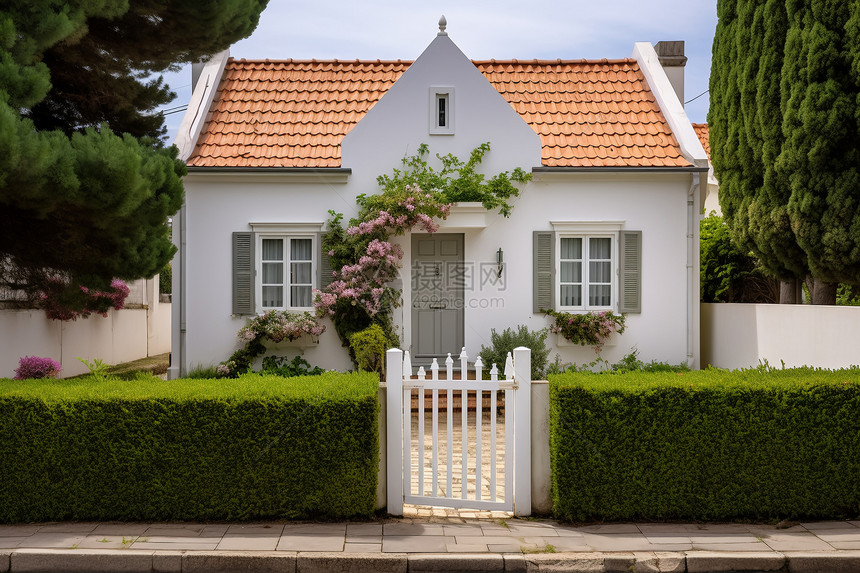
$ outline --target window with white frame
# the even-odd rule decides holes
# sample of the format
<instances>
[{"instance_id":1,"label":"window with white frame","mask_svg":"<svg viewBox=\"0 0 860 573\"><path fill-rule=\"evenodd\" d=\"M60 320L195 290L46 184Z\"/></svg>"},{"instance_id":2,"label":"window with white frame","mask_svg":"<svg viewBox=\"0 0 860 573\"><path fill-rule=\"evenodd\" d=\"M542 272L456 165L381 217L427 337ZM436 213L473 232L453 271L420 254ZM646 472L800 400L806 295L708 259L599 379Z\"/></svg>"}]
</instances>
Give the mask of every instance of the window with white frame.
<instances>
[{"instance_id":1,"label":"window with white frame","mask_svg":"<svg viewBox=\"0 0 860 573\"><path fill-rule=\"evenodd\" d=\"M533 313L541 313L547 310L574 311L607 310L624 313L641 313L642 303L642 231L626 229L624 221L550 221L553 230L533 230Z\"/></svg>"},{"instance_id":2,"label":"window with white frame","mask_svg":"<svg viewBox=\"0 0 860 573\"><path fill-rule=\"evenodd\" d=\"M429 96L430 96L429 132L430 135L454 135L454 99L455 91L454 87L448 86L431 86Z\"/></svg>"},{"instance_id":3,"label":"window with white frame","mask_svg":"<svg viewBox=\"0 0 860 573\"><path fill-rule=\"evenodd\" d=\"M435 128L446 128L448 125L448 94L436 94L436 115Z\"/></svg>"},{"instance_id":4,"label":"window with white frame","mask_svg":"<svg viewBox=\"0 0 860 573\"><path fill-rule=\"evenodd\" d=\"M576 235L560 234L558 238L559 242L557 250L558 254L558 306L564 310L577 310L610 309L615 307L614 295L615 291L616 259L614 252L615 237L611 235Z\"/></svg>"},{"instance_id":5,"label":"window with white frame","mask_svg":"<svg viewBox=\"0 0 860 573\"><path fill-rule=\"evenodd\" d=\"M314 236L279 236L261 235L259 248L260 258L260 298L262 309L308 308L312 306L315 271Z\"/></svg>"}]
</instances>

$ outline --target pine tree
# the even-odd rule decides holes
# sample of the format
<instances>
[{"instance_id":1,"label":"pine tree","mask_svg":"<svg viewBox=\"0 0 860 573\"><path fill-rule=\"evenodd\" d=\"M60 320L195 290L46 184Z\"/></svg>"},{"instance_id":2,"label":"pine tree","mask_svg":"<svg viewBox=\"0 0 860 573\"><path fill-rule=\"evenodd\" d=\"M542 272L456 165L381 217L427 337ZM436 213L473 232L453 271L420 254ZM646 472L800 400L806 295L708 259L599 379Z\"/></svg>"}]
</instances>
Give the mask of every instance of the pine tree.
<instances>
[{"instance_id":1,"label":"pine tree","mask_svg":"<svg viewBox=\"0 0 860 573\"><path fill-rule=\"evenodd\" d=\"M182 62L191 62L219 51L253 32L266 0L132 0L128 10L118 17L89 17L86 35L72 42L59 42L45 52L43 60L51 71L52 91L27 114L39 129L58 129L66 131L84 126L97 126L107 121L115 131L132 133L136 137L164 135L162 118L150 112L176 97L160 79L146 79L152 73L161 71Z\"/></svg>"},{"instance_id":2,"label":"pine tree","mask_svg":"<svg viewBox=\"0 0 860 573\"><path fill-rule=\"evenodd\" d=\"M169 238L168 218L182 203L184 166L176 157L176 148L163 146L163 118L150 112L173 97L161 79L149 80L150 73L221 50L253 30L266 1L222 0L32 0L7 3L0 9L0 285L24 290L34 296L50 281L66 281L70 303L83 285L103 290L113 278L132 279L153 276L175 253Z\"/></svg>"}]
</instances>

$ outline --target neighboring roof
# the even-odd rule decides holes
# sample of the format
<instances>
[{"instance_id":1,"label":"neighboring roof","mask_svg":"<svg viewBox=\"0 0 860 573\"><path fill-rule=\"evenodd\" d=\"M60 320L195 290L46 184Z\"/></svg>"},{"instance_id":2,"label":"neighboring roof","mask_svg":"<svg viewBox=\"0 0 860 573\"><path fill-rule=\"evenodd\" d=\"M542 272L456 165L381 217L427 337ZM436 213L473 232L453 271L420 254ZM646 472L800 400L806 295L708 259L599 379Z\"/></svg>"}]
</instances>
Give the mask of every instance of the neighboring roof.
<instances>
[{"instance_id":1,"label":"neighboring roof","mask_svg":"<svg viewBox=\"0 0 860 573\"><path fill-rule=\"evenodd\" d=\"M695 123L692 123L692 126L704 149L710 161L711 154L709 142L709 127L707 123L703 123L699 124Z\"/></svg>"},{"instance_id":2,"label":"neighboring roof","mask_svg":"<svg viewBox=\"0 0 860 573\"><path fill-rule=\"evenodd\" d=\"M408 61L231 60L227 62L219 89L188 165L198 167L341 167L341 140L412 63ZM541 138L543 167L689 167L635 59L615 60L475 61L480 71Z\"/></svg>"}]
</instances>

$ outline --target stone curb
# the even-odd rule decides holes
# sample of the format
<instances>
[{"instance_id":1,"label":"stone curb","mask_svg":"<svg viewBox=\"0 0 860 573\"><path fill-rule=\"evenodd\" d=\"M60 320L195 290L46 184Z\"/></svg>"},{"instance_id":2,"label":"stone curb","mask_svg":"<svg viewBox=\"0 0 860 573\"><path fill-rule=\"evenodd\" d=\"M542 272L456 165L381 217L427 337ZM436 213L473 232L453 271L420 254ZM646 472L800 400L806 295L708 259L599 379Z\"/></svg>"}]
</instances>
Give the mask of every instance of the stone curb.
<instances>
[{"instance_id":1,"label":"stone curb","mask_svg":"<svg viewBox=\"0 0 860 573\"><path fill-rule=\"evenodd\" d=\"M501 572L505 571L505 562L503 554L482 553L478 554L410 554L407 559L409 572L423 573L428 572L461 571L472 573Z\"/></svg>"},{"instance_id":2,"label":"stone curb","mask_svg":"<svg viewBox=\"0 0 860 573\"><path fill-rule=\"evenodd\" d=\"M19 549L0 551L0 573L38 573L60 571L76 573L183 573L198 572L219 573L248 571L278 573L327 573L332 572L413 573L457 570L474 573L506 572L519 573L571 572L614 573L633 571L640 573L716 573L721 572L860 573L860 550L846 550L835 552L724 552L702 551L674 552L548 553L544 554L494 553L457 554L306 552L270 551L160 551L61 549Z\"/></svg>"},{"instance_id":3,"label":"stone curb","mask_svg":"<svg viewBox=\"0 0 860 573\"><path fill-rule=\"evenodd\" d=\"M758 573L783 571L786 564L785 556L778 552L730 552L708 551L691 551L686 553L686 569L688 573L707 573L730 572L734 573L753 572Z\"/></svg>"},{"instance_id":4,"label":"stone curb","mask_svg":"<svg viewBox=\"0 0 860 573\"><path fill-rule=\"evenodd\" d=\"M843 550L835 554L828 552L802 552L784 551L788 564L789 573L817 573L821 571L826 571L832 573L855 573L860 571L860 550Z\"/></svg>"},{"instance_id":5,"label":"stone curb","mask_svg":"<svg viewBox=\"0 0 860 573\"><path fill-rule=\"evenodd\" d=\"M406 573L408 569L407 564L407 555L403 553L355 553L333 552L329 553L323 552L300 552L297 558L296 573L362 573L366 572L379 573Z\"/></svg>"}]
</instances>

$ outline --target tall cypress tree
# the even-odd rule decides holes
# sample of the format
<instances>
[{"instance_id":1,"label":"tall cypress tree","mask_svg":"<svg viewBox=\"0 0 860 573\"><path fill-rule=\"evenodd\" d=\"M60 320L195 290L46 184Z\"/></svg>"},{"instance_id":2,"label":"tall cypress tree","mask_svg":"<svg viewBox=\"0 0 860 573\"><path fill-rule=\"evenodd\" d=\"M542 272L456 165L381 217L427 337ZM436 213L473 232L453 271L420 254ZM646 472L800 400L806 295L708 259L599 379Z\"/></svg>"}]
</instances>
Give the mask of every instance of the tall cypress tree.
<instances>
[{"instance_id":1,"label":"tall cypress tree","mask_svg":"<svg viewBox=\"0 0 860 573\"><path fill-rule=\"evenodd\" d=\"M82 285L103 290L114 277L129 279L153 276L171 258L175 250L170 241L167 220L182 205L184 165L176 159L176 149L163 147L163 118L150 112L174 96L160 79L149 80L150 73L221 50L253 31L267 0L30 0L5 3L0 10L0 284L36 295L48 281L64 281L72 308Z\"/></svg>"},{"instance_id":2,"label":"tall cypress tree","mask_svg":"<svg viewBox=\"0 0 860 573\"><path fill-rule=\"evenodd\" d=\"M858 151L857 70L858 3L839 0L718 0L719 21L714 41L709 120L713 161L720 184L720 201L734 241L752 251L772 274L787 281L811 275L818 281L860 283L860 225L857 200L860 192L857 170ZM829 302L836 290L822 289L828 297L813 296L814 302Z\"/></svg>"},{"instance_id":3,"label":"tall cypress tree","mask_svg":"<svg viewBox=\"0 0 860 573\"><path fill-rule=\"evenodd\" d=\"M786 40L782 80L783 132L786 138L776 166L789 180L790 196L787 209L798 244L807 254L810 271L815 280L827 283L860 283L860 160L856 106L859 85L851 73L850 47L846 42L852 3L841 0L818 0L814 2L791 0L786 2L790 27ZM833 284L829 298L836 299Z\"/></svg>"}]
</instances>

